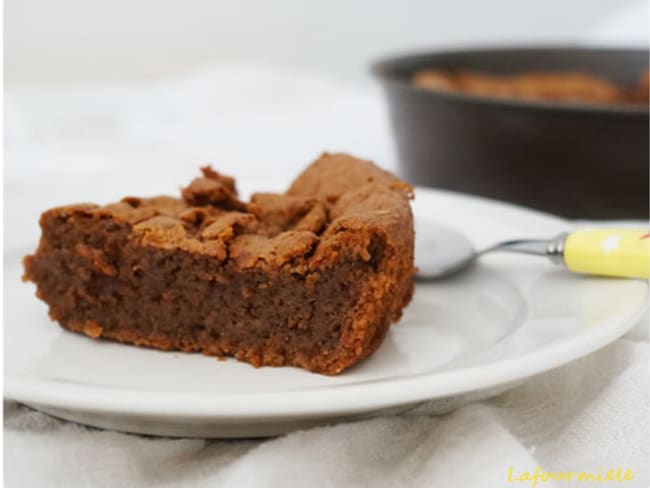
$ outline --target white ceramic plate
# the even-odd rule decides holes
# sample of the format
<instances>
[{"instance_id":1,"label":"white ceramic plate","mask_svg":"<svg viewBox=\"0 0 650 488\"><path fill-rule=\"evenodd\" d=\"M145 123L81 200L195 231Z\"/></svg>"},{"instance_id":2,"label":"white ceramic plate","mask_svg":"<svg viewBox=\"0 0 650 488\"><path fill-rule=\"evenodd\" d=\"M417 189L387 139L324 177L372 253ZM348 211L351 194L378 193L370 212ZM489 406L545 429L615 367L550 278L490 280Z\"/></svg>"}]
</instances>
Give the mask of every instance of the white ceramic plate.
<instances>
[{"instance_id":1,"label":"white ceramic plate","mask_svg":"<svg viewBox=\"0 0 650 488\"><path fill-rule=\"evenodd\" d=\"M504 390L512 384L585 355L616 339L632 326L646 308L647 284L641 281L599 279L574 276L539 258L505 255L486 256L476 266L459 276L432 284L418 284L414 298L400 322L392 327L382 347L368 360L337 377L325 377L294 368L255 368L232 360L222 362L202 355L155 351L91 339L64 331L48 320L46 306L34 297L34 285L21 283L20 257L36 247L35 227L21 232L16 220L5 244L5 396L66 419L98 426L134 432L176 436L226 437L265 436L313 425L378 414L409 407L425 400L438 399L441 408ZM468 235L477 247L512 237L549 237L569 227L564 220L500 203L449 193L418 189L414 209L422 236L428 222L442 222Z\"/></svg>"}]
</instances>

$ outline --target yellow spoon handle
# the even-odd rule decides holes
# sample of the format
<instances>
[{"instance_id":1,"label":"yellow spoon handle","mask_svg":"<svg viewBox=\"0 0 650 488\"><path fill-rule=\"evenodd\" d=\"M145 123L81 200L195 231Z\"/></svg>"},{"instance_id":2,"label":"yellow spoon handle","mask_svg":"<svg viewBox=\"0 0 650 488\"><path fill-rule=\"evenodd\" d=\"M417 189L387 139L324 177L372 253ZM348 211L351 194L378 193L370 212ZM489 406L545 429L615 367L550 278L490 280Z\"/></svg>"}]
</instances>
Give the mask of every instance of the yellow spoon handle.
<instances>
[{"instance_id":1,"label":"yellow spoon handle","mask_svg":"<svg viewBox=\"0 0 650 488\"><path fill-rule=\"evenodd\" d=\"M575 272L596 275L648 279L650 272L650 234L647 229L595 229L574 231L565 238L563 255L564 261L568 269Z\"/></svg>"}]
</instances>

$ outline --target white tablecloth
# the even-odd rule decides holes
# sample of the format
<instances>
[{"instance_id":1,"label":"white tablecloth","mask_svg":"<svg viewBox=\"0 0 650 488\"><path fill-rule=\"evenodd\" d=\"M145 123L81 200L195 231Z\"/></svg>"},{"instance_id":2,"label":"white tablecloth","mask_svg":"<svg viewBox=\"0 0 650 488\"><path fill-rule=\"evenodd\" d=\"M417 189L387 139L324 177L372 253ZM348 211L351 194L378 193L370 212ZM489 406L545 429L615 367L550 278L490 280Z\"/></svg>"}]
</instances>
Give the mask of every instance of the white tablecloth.
<instances>
[{"instance_id":1,"label":"white tablecloth","mask_svg":"<svg viewBox=\"0 0 650 488\"><path fill-rule=\"evenodd\" d=\"M648 487L648 315L632 332L602 350L562 368L543 374L500 396L466 406L444 416L433 415L425 405L402 415L296 432L278 439L237 441L162 439L98 430L60 421L11 402L4 402L4 462L6 486L14 487L269 486L361 486L484 487L529 486L533 483L507 483L508 469L513 466L513 476L541 467L548 471L597 471L620 467L633 470L634 479L621 486ZM6 97L6 206L21 199L25 179L37 174L43 180L67 174L92 175L100 182L102 173L129 172L159 174L154 183L188 180L201 162L214 161L216 168L245 178L264 174L270 181L279 176L285 182L322 150L343 150L375 160L391 169L394 156L380 93L371 84L355 86L266 68L237 66L155 85L13 92ZM47 195L30 196L19 220L6 211L7 228L35 239L33 227L20 227L23 220L37 219L37 212L49 203ZM562 481L537 486L574 486ZM152 183L140 178L132 190ZM101 184L92 191L104 195Z\"/></svg>"}]
</instances>

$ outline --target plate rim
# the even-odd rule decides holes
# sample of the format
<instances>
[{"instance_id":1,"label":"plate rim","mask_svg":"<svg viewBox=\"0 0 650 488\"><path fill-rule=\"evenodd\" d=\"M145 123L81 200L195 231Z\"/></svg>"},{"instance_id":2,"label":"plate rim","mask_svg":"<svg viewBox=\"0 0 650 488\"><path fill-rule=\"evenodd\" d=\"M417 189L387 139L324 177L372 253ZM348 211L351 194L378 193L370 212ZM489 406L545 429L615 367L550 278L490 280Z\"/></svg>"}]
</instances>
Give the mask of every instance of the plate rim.
<instances>
[{"instance_id":1,"label":"plate rim","mask_svg":"<svg viewBox=\"0 0 650 488\"><path fill-rule=\"evenodd\" d=\"M364 382L292 390L234 393L169 392L150 390L129 390L115 386L81 385L10 375L5 372L3 397L24 403L77 411L90 411L109 414L144 415L162 418L184 417L221 419L306 418L354 414L373 411L461 394L515 382L564 365L598 350L620 337L634 325L648 308L648 282L638 281L640 292L635 302L606 320L612 323L592 331L586 344L583 336L577 336L523 356L476 365L455 370L437 371L404 377L371 380ZM489 205L499 211L528 215L560 226L573 227L572 222L537 210L483 197L423 187L416 187L416 194L442 195L454 199ZM328 401L341 390L354 391L354 395L337 396L337 402Z\"/></svg>"}]
</instances>

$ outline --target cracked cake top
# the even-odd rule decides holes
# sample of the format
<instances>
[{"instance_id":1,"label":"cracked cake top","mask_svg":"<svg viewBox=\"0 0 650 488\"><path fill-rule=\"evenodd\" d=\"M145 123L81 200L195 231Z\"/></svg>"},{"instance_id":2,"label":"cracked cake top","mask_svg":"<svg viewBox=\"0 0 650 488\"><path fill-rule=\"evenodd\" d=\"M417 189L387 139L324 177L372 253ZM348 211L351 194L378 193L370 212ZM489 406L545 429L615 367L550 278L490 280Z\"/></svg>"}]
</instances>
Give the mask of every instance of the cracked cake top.
<instances>
[{"instance_id":1,"label":"cracked cake top","mask_svg":"<svg viewBox=\"0 0 650 488\"><path fill-rule=\"evenodd\" d=\"M365 161L355 165L348 164L352 158L344 154L329 154L325 153L301 175L284 194L255 193L247 203L239 199L234 179L219 173L208 166L201 168L203 175L182 189L182 199L163 196L148 198L127 197L118 202L102 206L82 204L55 208L47 212L57 212L60 218L79 218L110 219L130 227L129 238L138 240L143 245L167 249L178 249L210 256L217 260L240 268L292 266L295 272L317 269L336 259L343 253L352 253L366 260L370 259L369 247L373 239L379 238L398 247L404 238L399 230L411 217L408 199L412 197L412 187Z\"/></svg>"}]
</instances>

